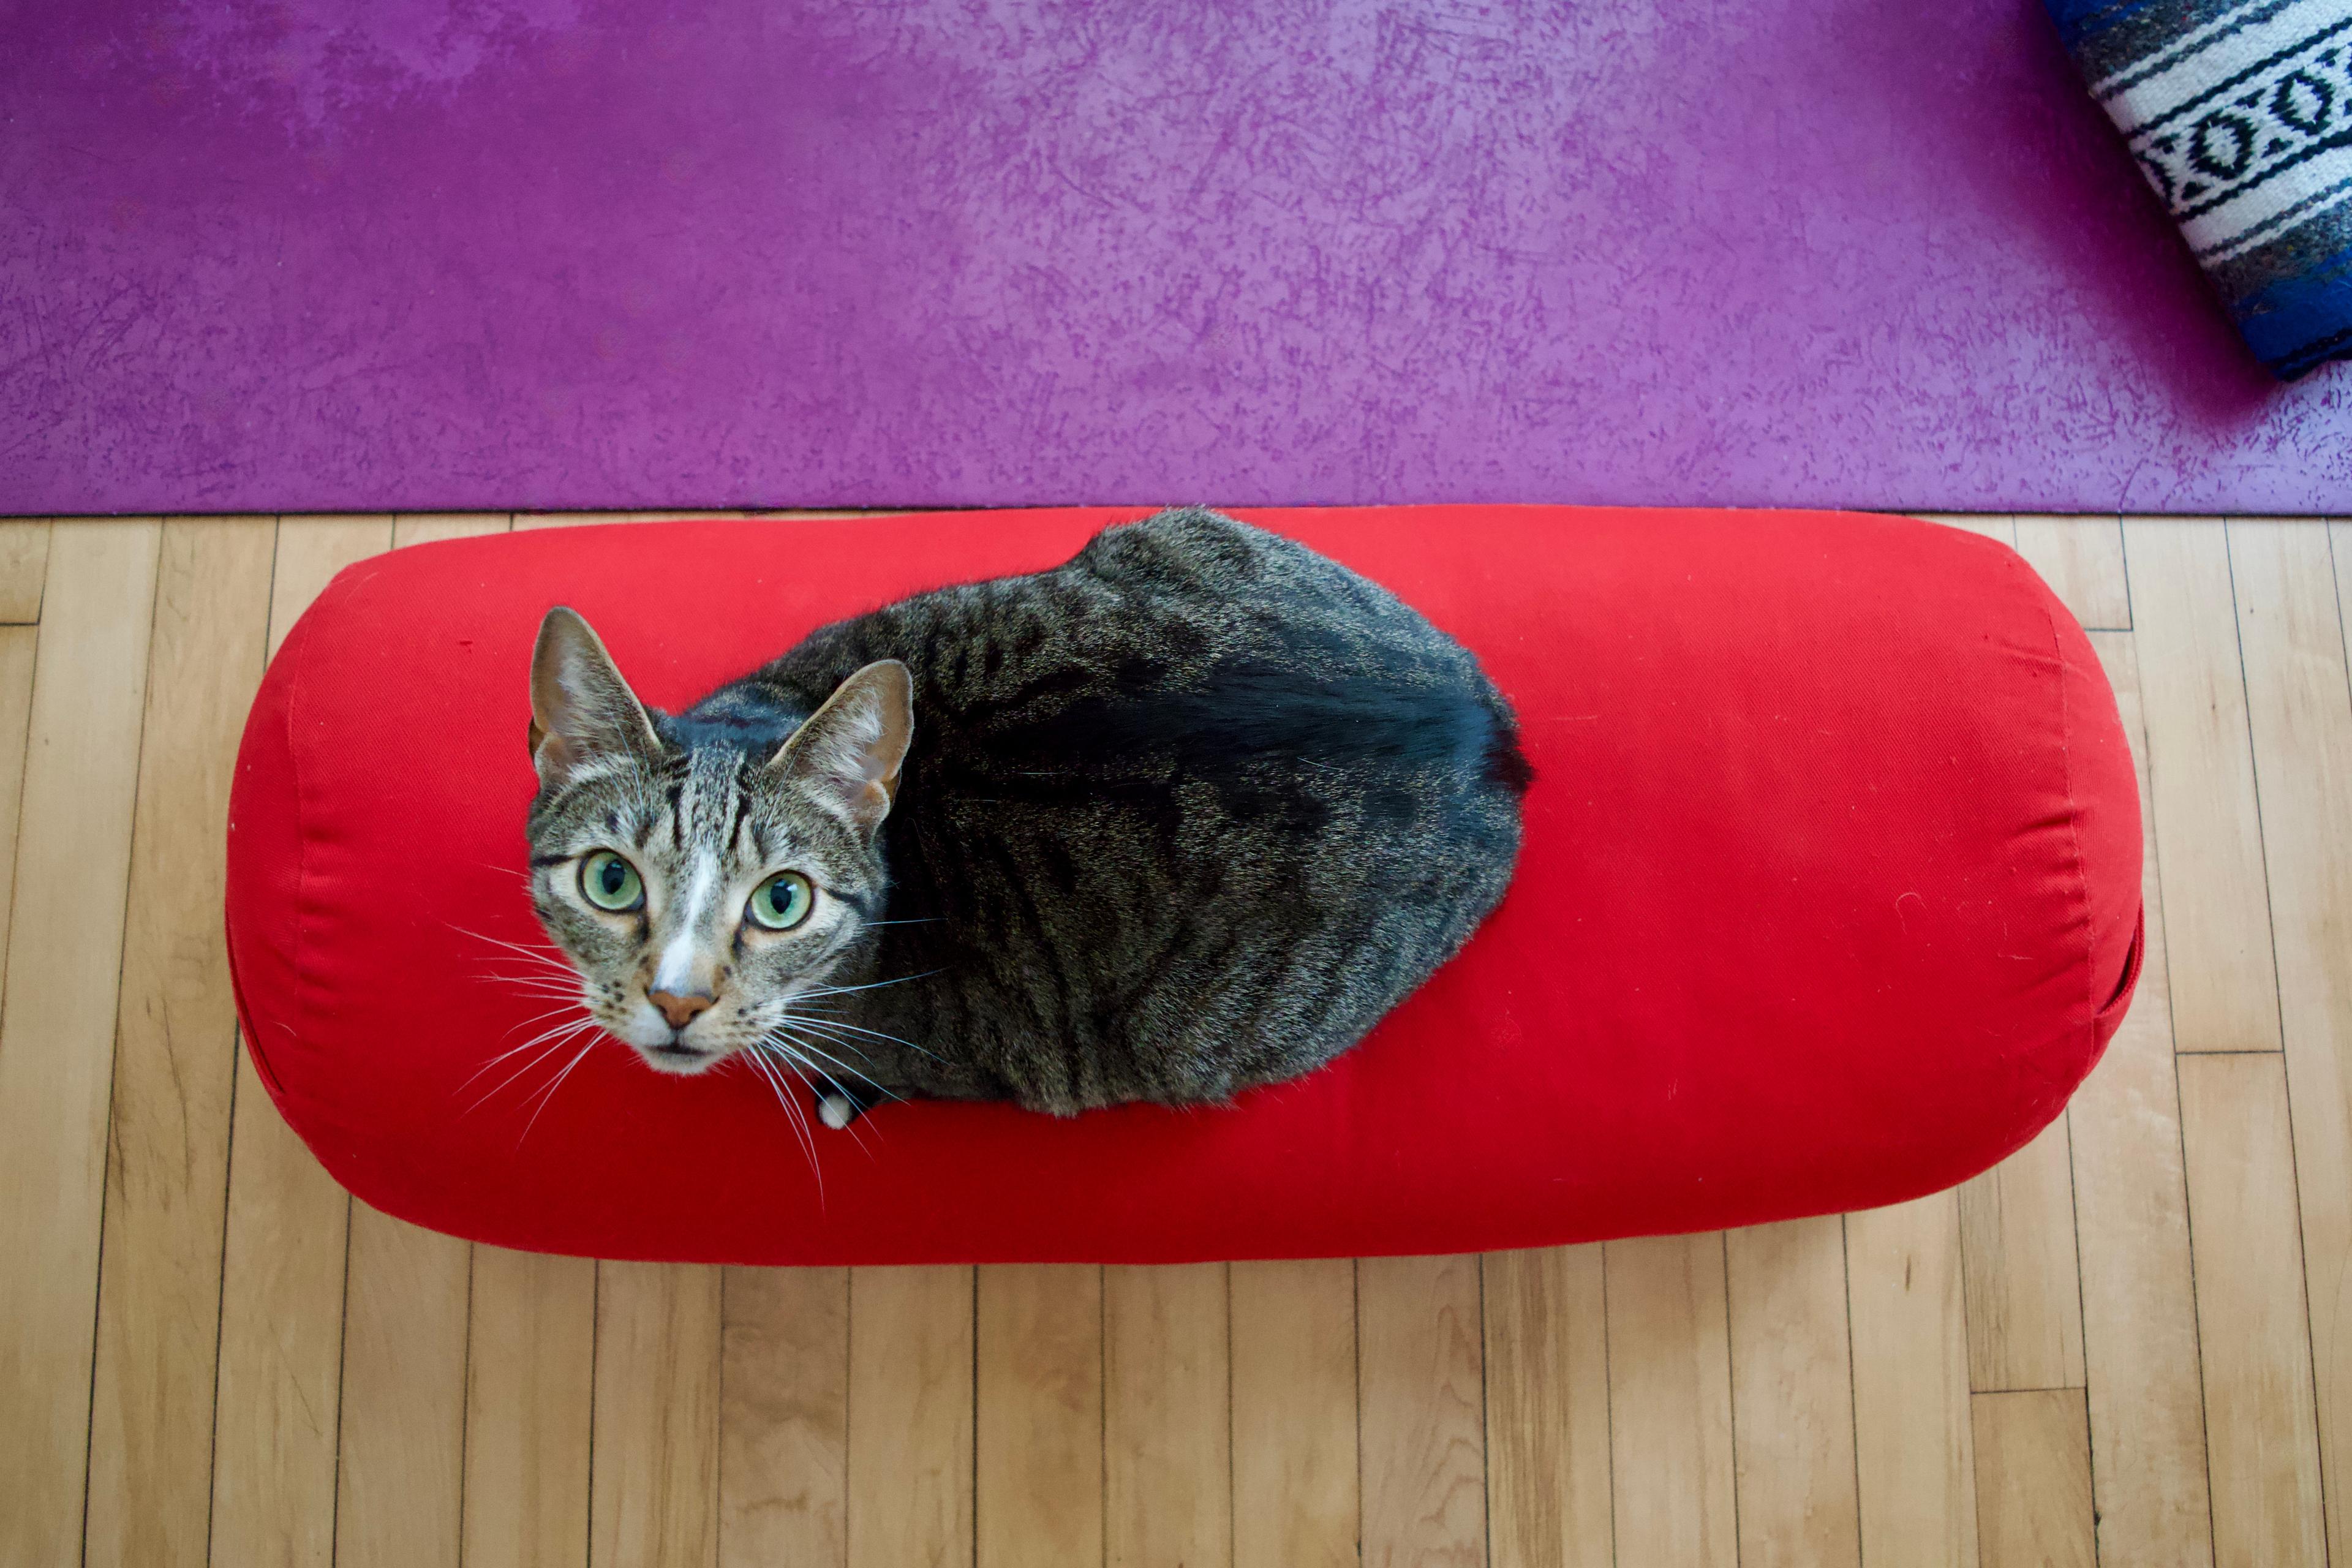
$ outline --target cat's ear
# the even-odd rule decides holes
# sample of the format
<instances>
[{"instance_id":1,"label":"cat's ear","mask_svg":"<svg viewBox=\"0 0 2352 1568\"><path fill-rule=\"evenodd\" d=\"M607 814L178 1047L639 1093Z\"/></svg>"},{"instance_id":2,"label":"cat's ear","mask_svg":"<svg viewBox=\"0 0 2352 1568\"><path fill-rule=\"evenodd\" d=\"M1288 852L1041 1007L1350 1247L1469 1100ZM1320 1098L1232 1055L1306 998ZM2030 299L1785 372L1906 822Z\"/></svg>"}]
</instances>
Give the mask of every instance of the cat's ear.
<instances>
[{"instance_id":1,"label":"cat's ear","mask_svg":"<svg viewBox=\"0 0 2352 1568\"><path fill-rule=\"evenodd\" d=\"M823 705L779 747L767 767L783 778L807 786L829 808L839 812L864 832L876 828L892 807L912 729L912 685L907 667L895 659L867 664L844 681Z\"/></svg>"},{"instance_id":2,"label":"cat's ear","mask_svg":"<svg viewBox=\"0 0 2352 1568\"><path fill-rule=\"evenodd\" d=\"M621 757L648 761L658 758L662 747L649 718L627 685L598 636L579 614L561 605L547 612L534 647L530 679L531 721L529 736L533 761L543 784L555 784L598 761Z\"/></svg>"}]
</instances>

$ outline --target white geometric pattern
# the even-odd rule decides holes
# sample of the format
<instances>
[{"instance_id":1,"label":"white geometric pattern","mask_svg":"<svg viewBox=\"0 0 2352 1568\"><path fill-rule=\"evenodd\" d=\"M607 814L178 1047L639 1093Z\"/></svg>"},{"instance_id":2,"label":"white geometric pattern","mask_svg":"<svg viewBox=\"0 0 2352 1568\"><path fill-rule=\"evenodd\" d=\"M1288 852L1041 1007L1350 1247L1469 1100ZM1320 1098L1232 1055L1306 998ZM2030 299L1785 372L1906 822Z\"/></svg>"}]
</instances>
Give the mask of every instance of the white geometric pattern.
<instances>
[{"instance_id":1,"label":"white geometric pattern","mask_svg":"<svg viewBox=\"0 0 2352 1568\"><path fill-rule=\"evenodd\" d=\"M2284 5L2242 7L2151 58L2135 61L2095 89L2125 132L2134 156L2203 261L2219 261L2352 200L2352 20L2339 0L2303 0Z\"/></svg>"}]
</instances>

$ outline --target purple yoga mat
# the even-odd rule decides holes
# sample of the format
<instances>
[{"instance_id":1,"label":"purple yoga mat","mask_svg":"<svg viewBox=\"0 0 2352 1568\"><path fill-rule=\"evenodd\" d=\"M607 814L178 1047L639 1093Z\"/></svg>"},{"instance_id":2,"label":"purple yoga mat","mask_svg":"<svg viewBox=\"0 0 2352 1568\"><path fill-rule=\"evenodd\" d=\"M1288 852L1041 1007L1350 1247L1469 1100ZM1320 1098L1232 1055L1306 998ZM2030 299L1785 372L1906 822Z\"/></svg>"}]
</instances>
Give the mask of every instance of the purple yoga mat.
<instances>
[{"instance_id":1,"label":"purple yoga mat","mask_svg":"<svg viewBox=\"0 0 2352 1568\"><path fill-rule=\"evenodd\" d=\"M2281 390L2253 363L2032 0L1730 0L1711 6L1250 0L1229 5L753 0L291 0L264 7L195 0L16 2L0 29L0 512L945 504L1562 500L2101 510L2352 511L2352 383L2342 365Z\"/></svg>"}]
</instances>

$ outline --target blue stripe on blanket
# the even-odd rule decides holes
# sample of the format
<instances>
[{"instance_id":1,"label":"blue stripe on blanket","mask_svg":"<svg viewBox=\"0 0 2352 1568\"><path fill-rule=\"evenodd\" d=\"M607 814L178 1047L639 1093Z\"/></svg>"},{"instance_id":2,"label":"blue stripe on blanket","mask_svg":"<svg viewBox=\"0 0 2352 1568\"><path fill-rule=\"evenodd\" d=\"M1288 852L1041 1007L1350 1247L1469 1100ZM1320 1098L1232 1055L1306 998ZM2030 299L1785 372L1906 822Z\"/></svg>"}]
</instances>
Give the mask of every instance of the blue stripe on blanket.
<instances>
[{"instance_id":1,"label":"blue stripe on blanket","mask_svg":"<svg viewBox=\"0 0 2352 1568\"><path fill-rule=\"evenodd\" d=\"M2330 360L2352 356L2352 245L2319 259L2308 268L2280 278L2234 306L2241 330L2257 355L2284 379L2294 379Z\"/></svg>"}]
</instances>

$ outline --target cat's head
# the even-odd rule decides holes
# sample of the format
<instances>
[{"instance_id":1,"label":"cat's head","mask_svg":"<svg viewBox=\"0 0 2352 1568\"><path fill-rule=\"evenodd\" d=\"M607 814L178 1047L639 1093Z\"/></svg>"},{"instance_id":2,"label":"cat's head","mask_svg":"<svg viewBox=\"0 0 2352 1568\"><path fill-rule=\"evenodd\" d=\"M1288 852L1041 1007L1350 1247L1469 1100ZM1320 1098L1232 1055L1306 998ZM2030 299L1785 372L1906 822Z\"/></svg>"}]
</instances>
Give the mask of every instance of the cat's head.
<instances>
[{"instance_id":1,"label":"cat's head","mask_svg":"<svg viewBox=\"0 0 2352 1568\"><path fill-rule=\"evenodd\" d=\"M698 1073L768 1037L798 1009L823 1016L824 993L870 956L887 880L877 831L893 803L911 730L911 684L905 666L887 660L858 669L800 725L779 736L776 723L679 723L641 705L589 624L570 609L554 608L541 623L530 672L530 751L541 785L529 816L533 904L547 932L581 974L583 1001L595 1021L663 1072Z\"/></svg>"}]
</instances>

